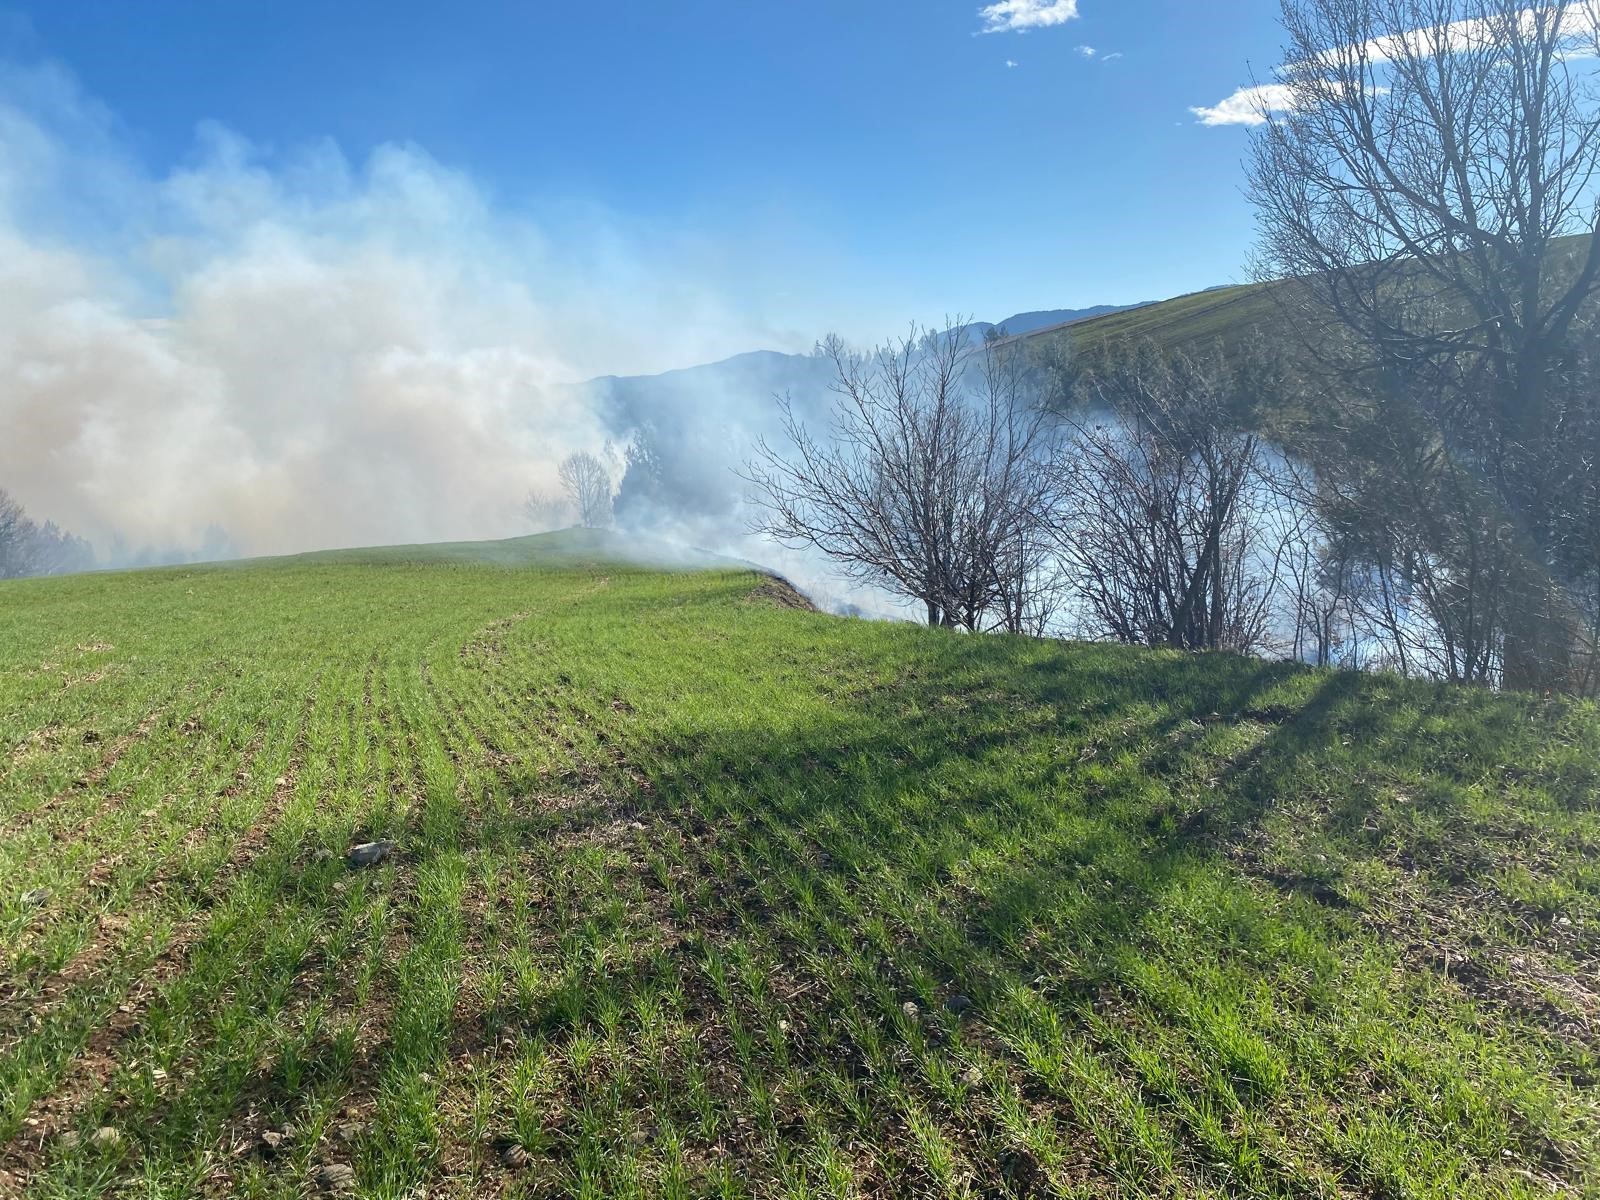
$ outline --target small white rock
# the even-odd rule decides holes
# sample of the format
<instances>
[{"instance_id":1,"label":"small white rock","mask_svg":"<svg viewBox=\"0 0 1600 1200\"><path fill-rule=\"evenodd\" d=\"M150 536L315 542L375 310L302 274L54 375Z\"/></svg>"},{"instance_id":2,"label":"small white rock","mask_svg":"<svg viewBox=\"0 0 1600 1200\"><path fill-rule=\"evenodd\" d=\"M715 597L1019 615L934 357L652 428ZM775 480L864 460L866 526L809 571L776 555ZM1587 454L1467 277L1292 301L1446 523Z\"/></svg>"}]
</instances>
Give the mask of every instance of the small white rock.
<instances>
[{"instance_id":1,"label":"small white rock","mask_svg":"<svg viewBox=\"0 0 1600 1200\"><path fill-rule=\"evenodd\" d=\"M388 857L395 850L395 844L391 841L383 839L356 845L347 852L346 861L352 868L361 869L376 865Z\"/></svg>"},{"instance_id":2,"label":"small white rock","mask_svg":"<svg viewBox=\"0 0 1600 1200\"><path fill-rule=\"evenodd\" d=\"M97 1129L89 1139L92 1146L100 1150L106 1150L114 1148L119 1145L122 1139L119 1131L113 1127L104 1126Z\"/></svg>"}]
</instances>

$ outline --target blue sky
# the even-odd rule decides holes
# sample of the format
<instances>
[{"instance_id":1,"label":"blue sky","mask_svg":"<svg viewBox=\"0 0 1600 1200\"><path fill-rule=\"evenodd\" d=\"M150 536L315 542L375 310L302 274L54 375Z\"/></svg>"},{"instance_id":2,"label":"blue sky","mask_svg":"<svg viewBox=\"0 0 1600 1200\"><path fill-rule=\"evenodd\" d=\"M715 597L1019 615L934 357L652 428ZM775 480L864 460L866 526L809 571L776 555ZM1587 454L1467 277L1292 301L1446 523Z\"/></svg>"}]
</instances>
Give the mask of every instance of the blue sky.
<instances>
[{"instance_id":1,"label":"blue sky","mask_svg":"<svg viewBox=\"0 0 1600 1200\"><path fill-rule=\"evenodd\" d=\"M576 382L606 374L648 374L762 349L804 353L830 331L861 345L957 314L996 321L1018 311L1156 299L1241 278L1253 238L1239 170L1247 131L1220 121L1256 115L1235 91L1278 61L1272 0L1216 5L1106 0L615 0L568 4L415 0L0 0L0 430L0 488L97 545L184 553L213 543L219 527L242 554L526 533L525 497L553 490L561 456L629 437ZM724 475L755 438L772 433L774 379L700 390L664 415L707 447L707 473ZM732 526L676 530L679 540L769 554L737 540Z\"/></svg>"},{"instance_id":2,"label":"blue sky","mask_svg":"<svg viewBox=\"0 0 1600 1200\"><path fill-rule=\"evenodd\" d=\"M974 0L831 0L825 3L634 0L590 4L436 3L367 0L198 3L187 0L50 0L12 7L1 48L11 61L54 61L104 110L111 137L140 168L159 178L203 155L202 123L212 122L247 140L264 161L330 142L356 165L386 144L412 147L469 178L494 210L528 216L559 241L568 229L604 220L628 245L672 240L686 257L700 247L707 279L736 305L761 309L761 327L802 341L834 326L870 336L906 320L962 311L995 320L1015 310L1153 299L1242 277L1251 238L1250 212L1240 193L1244 132L1200 124L1190 107L1214 104L1275 63L1280 40L1273 0L1200 5L1181 0L1015 0L984 18Z\"/></svg>"}]
</instances>

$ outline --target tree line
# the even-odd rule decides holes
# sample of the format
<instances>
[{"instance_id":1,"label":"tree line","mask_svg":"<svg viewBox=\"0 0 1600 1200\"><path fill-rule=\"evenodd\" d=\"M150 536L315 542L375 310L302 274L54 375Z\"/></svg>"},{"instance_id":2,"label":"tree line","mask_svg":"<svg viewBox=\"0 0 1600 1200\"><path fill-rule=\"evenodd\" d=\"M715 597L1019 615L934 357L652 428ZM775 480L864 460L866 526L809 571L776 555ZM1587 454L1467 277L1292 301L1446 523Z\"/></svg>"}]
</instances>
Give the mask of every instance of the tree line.
<instances>
[{"instance_id":1,"label":"tree line","mask_svg":"<svg viewBox=\"0 0 1600 1200\"><path fill-rule=\"evenodd\" d=\"M1253 141L1246 174L1261 233L1255 269L1279 308L1270 335L1174 351L1147 344L1044 358L1016 343L924 330L865 354L828 341L836 397L826 429L807 428L787 406L781 443L760 446L746 473L768 535L825 552L854 577L914 601L932 624L1038 634L1055 632L1190 649L1227 649L1481 684L1591 694L1600 689L1600 233L1600 3L1579 0L1527 7L1519 0L1288 0L1282 12L1290 50Z\"/></svg>"},{"instance_id":2,"label":"tree line","mask_svg":"<svg viewBox=\"0 0 1600 1200\"><path fill-rule=\"evenodd\" d=\"M29 517L23 506L4 490L0 488L0 580L30 576L61 574L92 569L95 556L87 542L59 528L52 522L40 523Z\"/></svg>"}]
</instances>

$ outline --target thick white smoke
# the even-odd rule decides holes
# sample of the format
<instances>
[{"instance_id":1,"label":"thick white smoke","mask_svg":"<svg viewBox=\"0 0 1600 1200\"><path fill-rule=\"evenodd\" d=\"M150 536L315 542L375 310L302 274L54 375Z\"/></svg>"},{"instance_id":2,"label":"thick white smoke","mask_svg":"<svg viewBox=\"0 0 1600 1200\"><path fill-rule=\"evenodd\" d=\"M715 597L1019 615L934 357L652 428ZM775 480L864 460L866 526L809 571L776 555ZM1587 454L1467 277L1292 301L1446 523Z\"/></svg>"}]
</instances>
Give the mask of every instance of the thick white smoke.
<instances>
[{"instance_id":1,"label":"thick white smoke","mask_svg":"<svg viewBox=\"0 0 1600 1200\"><path fill-rule=\"evenodd\" d=\"M100 551L200 547L221 528L238 554L266 554L331 546L504 536L528 531L519 507L530 488L553 488L555 463L572 448L598 449L608 432L594 408L561 384L608 372L648 371L714 358L773 339L694 279L692 246L668 245L567 213L554 233L487 196L471 179L410 146L384 146L356 164L330 144L273 154L220 127L202 127L184 168L153 176L126 153L115 120L83 95L65 71L49 66L0 68L0 482L33 513L88 537Z\"/></svg>"}]
</instances>

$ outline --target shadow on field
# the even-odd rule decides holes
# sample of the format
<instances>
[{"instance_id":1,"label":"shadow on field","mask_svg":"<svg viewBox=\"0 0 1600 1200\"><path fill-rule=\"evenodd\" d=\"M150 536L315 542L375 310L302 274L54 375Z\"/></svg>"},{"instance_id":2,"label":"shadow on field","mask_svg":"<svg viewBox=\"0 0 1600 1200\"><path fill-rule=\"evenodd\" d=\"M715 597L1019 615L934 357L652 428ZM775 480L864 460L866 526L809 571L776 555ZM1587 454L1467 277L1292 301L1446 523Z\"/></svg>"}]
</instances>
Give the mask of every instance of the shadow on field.
<instances>
[{"instance_id":1,"label":"shadow on field","mask_svg":"<svg viewBox=\"0 0 1600 1200\"><path fill-rule=\"evenodd\" d=\"M1019 672L990 653L882 689L807 729L724 728L647 748L656 794L646 802L666 817L690 811L735 841L776 818L799 836L750 868L840 879L870 911L887 885L911 908L919 888L961 928L960 943L943 937L925 947L926 965L972 995L1008 981L968 978L967 968L998 954L1020 981L1070 961L1087 990L1112 986L1124 951L1137 951L1147 935L1146 916L1198 873L1222 863L1335 911L1350 905L1317 862L1272 868L1254 858L1265 817L1290 805L1301 835L1371 852L1384 832L1371 824L1380 783L1363 768L1374 761L1406 761L1445 778L1468 779L1510 754L1524 732L1509 706L1459 688L1428 688L1352 673L1311 673L1297 667L1221 656L1106 654L1075 646ZM1265 728L1259 739L1230 758L1171 744L1178 731L1242 722ZM1468 714L1471 744L1451 740L1449 718ZM918 930L903 926L903 942L916 946Z\"/></svg>"},{"instance_id":2,"label":"shadow on field","mask_svg":"<svg viewBox=\"0 0 1600 1200\"><path fill-rule=\"evenodd\" d=\"M814 1088L807 1117L781 1112L725 1135L733 1151L764 1167L757 1129L782 1142L828 1128L841 1144L885 1144L888 1157L915 1158L901 1115L866 1083L886 1060L858 1024L866 1013L896 1054L966 1036L1005 1057L1013 1051L993 1032L1020 990L1047 997L1071 1031L1087 1039L1094 1014L1136 1002L1129 961L1161 957L1158 926L1208 872L1242 870L1335 914L1349 902L1311 866L1271 868L1252 859L1269 813L1289 802L1310 836L1366 841L1374 782L1359 767L1380 754L1455 778L1509 753L1521 731L1510 705L1490 710L1474 694L1218 656L1188 656L944 638L912 670L811 711L802 725L775 714L698 709L644 734L614 702L578 696L614 757L593 767L593 797L568 807L532 808L437 841L416 838L399 870L417 876L440 857L522 842L568 890L591 850L618 876L572 892L566 927L546 929L541 969L557 980L530 997L461 1002L433 1023L422 1056L395 1011L378 1012L361 1044L315 1039L217 1082L241 1138L258 1137L267 1113L298 1115L306 1091L348 1093L347 1106L370 1105L379 1087L497 1055L506 1040L636 1036L629 1024L659 994L682 995L703 1040L696 1054L746 1059L746 1075L791 1070ZM592 1149L580 1124L594 1097L609 1094L629 1119L609 1118L619 1129L651 1119L623 1086L603 1077L576 1079L530 1138L561 1172L577 1171ZM789 1041L775 1051L745 1048L736 1030L763 1027L757 1002L726 990L708 963L737 946L788 987ZM1001 1164L982 1132L954 1126L945 1133L979 1164L985 1185L1030 1195L1039 1172L1016 1156ZM187 1093L148 1105L149 1121L179 1142L204 1125L205 1097ZM1195 934L1271 959L1237 911L1199 913ZM547 777L511 760L497 782L513 797L537 797L551 786ZM826 1099L830 1071L865 1088L860 1109ZM283 1004L303 964L289 963L259 989ZM941 1101L925 1081L903 1075L898 1085L933 1112ZM1029 1103L1055 1105L1070 1128L1084 1119L1046 1089L1031 1088ZM465 913L470 958L495 959L499 947L472 941L475 914ZM680 853L658 879L646 865L651 846ZM1469 712L1470 746L1439 731ZM727 1081L716 1098L736 1112L749 1098ZM1248 744L1223 751L1205 740L1218 727ZM1264 1160L1259 1169L1287 1186L1296 1170ZM940 998L961 997L975 1012L940 1015ZM931 1013L924 1028L901 1021L902 1004ZM1185 1150L1202 1163L1213 1153L1189 1130ZM492 1167L496 1151L477 1145L462 1153ZM1246 1060L1232 1069L1241 1090L1254 1086ZM379 1172L383 1157L368 1148L354 1157ZM857 989L844 999L829 987L842 977ZM462 1165L422 1162L423 1173Z\"/></svg>"},{"instance_id":3,"label":"shadow on field","mask_svg":"<svg viewBox=\"0 0 1600 1200\"><path fill-rule=\"evenodd\" d=\"M649 803L666 814L687 809L732 832L777 815L818 851L791 854L782 868L848 877L869 901L878 875L887 872L906 888L962 880L962 920L976 950L1013 949L1067 882L1092 872L1098 893L1075 909L1072 922L1110 958L1174 880L1248 838L1283 786L1303 772L1305 759L1329 747L1365 706L1365 680L1341 675L1321 676L1310 699L1293 708L1261 706L1263 698L1295 674L1294 668L1231 659L1164 656L1110 673L1077 669L1069 662L1034 665L1021 688L1007 671L954 677L948 690L937 676L922 678L909 696L903 683L806 731L720 730L649 750L657 792ZM1236 761L1219 762L1204 796L1174 795L1168 788L1166 747L1174 732L1187 724L1237 721L1242 717L1271 724L1266 740ZM1018 971L1040 965L1017 958Z\"/></svg>"}]
</instances>

